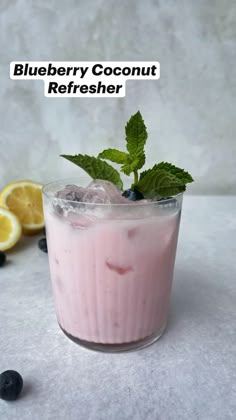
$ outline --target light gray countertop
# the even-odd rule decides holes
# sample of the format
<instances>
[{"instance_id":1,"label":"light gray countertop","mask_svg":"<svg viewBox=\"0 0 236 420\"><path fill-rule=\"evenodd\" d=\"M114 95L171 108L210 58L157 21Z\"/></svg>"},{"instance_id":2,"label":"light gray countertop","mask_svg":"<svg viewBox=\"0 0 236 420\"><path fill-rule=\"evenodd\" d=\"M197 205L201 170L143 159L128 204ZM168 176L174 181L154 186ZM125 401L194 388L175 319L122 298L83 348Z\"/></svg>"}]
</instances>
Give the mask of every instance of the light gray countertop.
<instances>
[{"instance_id":1,"label":"light gray countertop","mask_svg":"<svg viewBox=\"0 0 236 420\"><path fill-rule=\"evenodd\" d=\"M83 349L63 335L56 322L49 277L47 256L37 248L38 237L24 239L15 249L8 253L8 264L0 270L0 371L11 369L19 370L26 382L20 399L11 403L0 400L0 420L52 420L223 420L236 419L236 197L186 197L184 201L168 328L162 338L150 347L136 352L117 354L102 354Z\"/></svg>"}]
</instances>

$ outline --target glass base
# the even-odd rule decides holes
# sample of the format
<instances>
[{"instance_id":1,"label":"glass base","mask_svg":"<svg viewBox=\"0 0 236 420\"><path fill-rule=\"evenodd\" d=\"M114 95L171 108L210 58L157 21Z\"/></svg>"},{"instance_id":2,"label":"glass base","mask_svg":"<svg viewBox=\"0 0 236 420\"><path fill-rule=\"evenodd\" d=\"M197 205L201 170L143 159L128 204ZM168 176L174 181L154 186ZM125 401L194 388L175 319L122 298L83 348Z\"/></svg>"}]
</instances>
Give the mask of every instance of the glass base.
<instances>
[{"instance_id":1,"label":"glass base","mask_svg":"<svg viewBox=\"0 0 236 420\"><path fill-rule=\"evenodd\" d=\"M90 342L83 340L73 336L65 331L59 323L60 328L63 332L69 339L83 347L87 348L87 349L95 351L112 353L127 352L141 349L146 347L156 342L162 335L166 328L166 324L159 330L150 336L144 338L140 340L127 343L115 344L110 344Z\"/></svg>"}]
</instances>

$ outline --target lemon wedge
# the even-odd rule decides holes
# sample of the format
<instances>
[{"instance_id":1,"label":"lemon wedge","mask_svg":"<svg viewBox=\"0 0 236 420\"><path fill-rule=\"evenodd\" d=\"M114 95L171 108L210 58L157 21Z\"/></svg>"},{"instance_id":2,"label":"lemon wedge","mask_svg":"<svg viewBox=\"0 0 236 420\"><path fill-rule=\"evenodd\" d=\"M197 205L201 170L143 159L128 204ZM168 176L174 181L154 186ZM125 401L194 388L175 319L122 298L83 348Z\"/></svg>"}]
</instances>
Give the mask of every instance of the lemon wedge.
<instances>
[{"instance_id":1,"label":"lemon wedge","mask_svg":"<svg viewBox=\"0 0 236 420\"><path fill-rule=\"evenodd\" d=\"M17 216L22 226L23 232L26 235L31 235L36 233L41 230L44 226L43 208L42 201L42 184L38 183L28 180L24 180L20 181L17 181L10 184L5 187L0 194L0 206L9 210Z\"/></svg>"},{"instance_id":2,"label":"lemon wedge","mask_svg":"<svg viewBox=\"0 0 236 420\"><path fill-rule=\"evenodd\" d=\"M17 243L21 236L22 230L21 224L20 223L17 217L13 213L6 209L2 208L0 208L0 250L3 251L7 250L11 248Z\"/></svg>"}]
</instances>

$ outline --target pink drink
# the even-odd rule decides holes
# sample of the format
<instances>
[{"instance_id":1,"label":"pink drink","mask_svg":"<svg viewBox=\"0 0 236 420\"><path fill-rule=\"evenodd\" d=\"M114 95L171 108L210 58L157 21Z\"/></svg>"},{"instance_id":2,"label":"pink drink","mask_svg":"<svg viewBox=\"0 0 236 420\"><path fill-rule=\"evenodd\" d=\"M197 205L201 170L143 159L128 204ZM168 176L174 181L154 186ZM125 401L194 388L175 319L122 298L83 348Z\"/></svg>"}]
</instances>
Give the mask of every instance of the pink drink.
<instances>
[{"instance_id":1,"label":"pink drink","mask_svg":"<svg viewBox=\"0 0 236 420\"><path fill-rule=\"evenodd\" d=\"M91 348L122 350L139 347L154 341L161 335L166 326L177 242L182 198L173 201L165 202L128 205L95 205L100 208L97 217L93 216L93 211L72 211L66 215L57 214L44 196L44 206L51 277L58 321L64 332L71 338Z\"/></svg>"}]
</instances>

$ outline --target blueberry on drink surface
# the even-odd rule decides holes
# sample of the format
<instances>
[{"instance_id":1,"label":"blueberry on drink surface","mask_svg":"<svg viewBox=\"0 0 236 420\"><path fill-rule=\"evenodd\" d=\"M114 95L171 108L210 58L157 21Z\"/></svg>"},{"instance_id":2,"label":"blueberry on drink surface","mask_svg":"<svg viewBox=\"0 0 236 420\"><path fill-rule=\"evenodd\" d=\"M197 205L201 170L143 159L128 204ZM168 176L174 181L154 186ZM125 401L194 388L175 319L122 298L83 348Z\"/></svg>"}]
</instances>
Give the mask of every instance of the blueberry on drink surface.
<instances>
[{"instance_id":1,"label":"blueberry on drink surface","mask_svg":"<svg viewBox=\"0 0 236 420\"><path fill-rule=\"evenodd\" d=\"M7 401L11 401L16 400L20 393L23 387L23 380L20 374L17 372L13 370L8 370L0 374L0 398Z\"/></svg>"},{"instance_id":2,"label":"blueberry on drink surface","mask_svg":"<svg viewBox=\"0 0 236 420\"><path fill-rule=\"evenodd\" d=\"M6 254L4 252L0 251L0 267L1 267L5 264L6 258Z\"/></svg>"},{"instance_id":3,"label":"blueberry on drink surface","mask_svg":"<svg viewBox=\"0 0 236 420\"><path fill-rule=\"evenodd\" d=\"M131 190L133 189L128 189L124 191L122 195L123 196L128 199L134 201L136 201L144 199L144 197L142 193L135 189Z\"/></svg>"},{"instance_id":4,"label":"blueberry on drink surface","mask_svg":"<svg viewBox=\"0 0 236 420\"><path fill-rule=\"evenodd\" d=\"M38 241L38 245L39 249L46 253L48 252L47 246L47 242L46 238L42 238Z\"/></svg>"}]
</instances>

